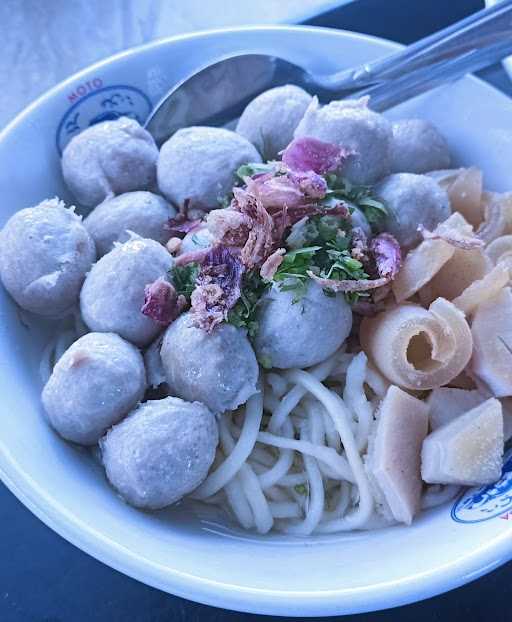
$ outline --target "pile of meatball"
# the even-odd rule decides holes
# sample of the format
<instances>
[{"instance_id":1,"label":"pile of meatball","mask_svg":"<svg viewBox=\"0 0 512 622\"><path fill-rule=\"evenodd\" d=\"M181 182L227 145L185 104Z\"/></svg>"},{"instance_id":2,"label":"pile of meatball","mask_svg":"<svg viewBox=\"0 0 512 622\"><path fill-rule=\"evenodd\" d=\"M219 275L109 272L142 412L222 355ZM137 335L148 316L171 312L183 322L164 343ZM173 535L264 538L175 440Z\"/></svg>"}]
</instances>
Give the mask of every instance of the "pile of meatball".
<instances>
[{"instance_id":1,"label":"pile of meatball","mask_svg":"<svg viewBox=\"0 0 512 622\"><path fill-rule=\"evenodd\" d=\"M159 150L151 135L134 120L125 118L93 125L72 139L62 155L62 176L76 200L77 210L53 198L13 214L0 233L0 277L7 291L21 308L41 316L60 319L78 310L90 332L73 343L56 364L41 396L48 422L66 440L86 446L99 445L108 481L128 503L141 508L160 509L181 499L203 483L213 463L218 442L217 417L244 404L258 390L259 362L265 356L277 368L309 367L328 358L342 345L352 329L352 311L341 293L330 298L312 281L300 305L294 303L293 294L274 286L263 296L258 313L259 331L252 341L244 330L224 322L210 334L193 325L187 312L166 327L141 312L146 286L168 274L176 259L166 245L170 236L165 224L185 208L203 214L220 207L219 200L231 193L240 164L276 159L295 136L310 136L342 146L352 152L338 173L355 184L375 185L374 193L384 201L388 210L387 228L406 249L417 241L417 222L431 229L450 214L448 198L433 179L422 173L449 167L450 159L445 140L429 122L413 119L393 123L369 109L366 102L333 102L324 106L300 88L290 85L266 91L251 102L240 117L236 131L213 127L191 127L177 131ZM212 234L201 226L184 237L179 253L212 245ZM168 397L144 401L149 386L163 384Z\"/></svg>"}]
</instances>

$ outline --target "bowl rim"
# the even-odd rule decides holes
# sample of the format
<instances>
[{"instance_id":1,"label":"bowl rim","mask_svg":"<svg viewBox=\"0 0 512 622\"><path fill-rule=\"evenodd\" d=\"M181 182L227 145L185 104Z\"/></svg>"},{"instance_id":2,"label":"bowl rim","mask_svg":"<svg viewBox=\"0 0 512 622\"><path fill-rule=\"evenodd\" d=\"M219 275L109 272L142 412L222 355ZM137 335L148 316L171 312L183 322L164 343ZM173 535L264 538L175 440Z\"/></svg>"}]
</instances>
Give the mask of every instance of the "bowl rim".
<instances>
[{"instance_id":1,"label":"bowl rim","mask_svg":"<svg viewBox=\"0 0 512 622\"><path fill-rule=\"evenodd\" d=\"M89 524L72 515L18 466L15 458L0 439L0 478L12 493L45 524L65 539L96 559L136 580L169 593L204 604L239 611L272 615L290 615L290 602L293 598L293 609L305 617L335 615L380 610L416 602L447 591L474 580L512 559L512 539L506 531L495 536L484 546L470 552L451 563L395 581L383 581L362 587L341 588L333 590L296 591L241 587L223 582L217 582L179 571L138 556L129 549L106 537ZM391 52L404 46L379 37L343 30L311 26L259 25L253 26L207 30L162 38L115 54L82 69L48 90L17 114L0 133L0 143L42 104L89 73L119 60L131 57L145 50L168 46L176 41L207 38L215 35L253 31L298 31L314 33L321 31L326 35L371 41L386 45ZM498 93L507 100L507 96L487 83L473 76L465 78L477 82L480 88Z\"/></svg>"}]
</instances>

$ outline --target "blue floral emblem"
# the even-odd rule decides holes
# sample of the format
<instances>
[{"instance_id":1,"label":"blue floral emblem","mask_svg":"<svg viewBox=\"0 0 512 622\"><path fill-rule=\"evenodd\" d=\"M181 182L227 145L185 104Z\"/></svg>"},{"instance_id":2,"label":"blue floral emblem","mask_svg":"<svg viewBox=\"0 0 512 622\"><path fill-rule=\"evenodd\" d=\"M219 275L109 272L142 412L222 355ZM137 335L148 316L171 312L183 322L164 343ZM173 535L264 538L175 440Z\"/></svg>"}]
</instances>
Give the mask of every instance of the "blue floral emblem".
<instances>
[{"instance_id":1,"label":"blue floral emblem","mask_svg":"<svg viewBox=\"0 0 512 622\"><path fill-rule=\"evenodd\" d=\"M108 120L114 120L122 116L126 116L134 119L143 124L152 109L152 103L146 94L138 88L126 85L114 85L97 89L82 97L70 107L59 123L56 134L56 146L60 155L68 142L78 133L90 126Z\"/></svg>"},{"instance_id":2,"label":"blue floral emblem","mask_svg":"<svg viewBox=\"0 0 512 622\"><path fill-rule=\"evenodd\" d=\"M466 491L457 499L452 508L451 512L451 516L454 521L461 523L475 523L485 521L499 516L506 513L512 509L512 449L505 456L501 479L494 484L473 488Z\"/></svg>"}]
</instances>

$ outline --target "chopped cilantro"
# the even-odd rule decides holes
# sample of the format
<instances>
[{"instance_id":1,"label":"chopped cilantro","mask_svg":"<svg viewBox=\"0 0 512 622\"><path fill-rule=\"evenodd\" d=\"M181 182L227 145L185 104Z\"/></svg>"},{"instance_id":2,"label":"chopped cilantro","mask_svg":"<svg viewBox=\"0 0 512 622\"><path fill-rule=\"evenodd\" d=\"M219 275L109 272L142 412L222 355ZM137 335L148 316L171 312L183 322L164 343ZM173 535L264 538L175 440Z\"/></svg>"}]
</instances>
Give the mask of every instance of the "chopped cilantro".
<instances>
[{"instance_id":1,"label":"chopped cilantro","mask_svg":"<svg viewBox=\"0 0 512 622\"><path fill-rule=\"evenodd\" d=\"M239 179L243 181L244 177L251 177L257 174L268 173L275 172L276 166L276 162L271 161L266 163L248 163L240 166L237 170L236 174Z\"/></svg>"},{"instance_id":2,"label":"chopped cilantro","mask_svg":"<svg viewBox=\"0 0 512 622\"><path fill-rule=\"evenodd\" d=\"M311 269L312 261L317 251L321 250L322 246L311 246L309 247L304 247L290 251L284 255L282 262L274 276L274 281L281 281L290 277L303 278L307 278L307 271Z\"/></svg>"},{"instance_id":3,"label":"chopped cilantro","mask_svg":"<svg viewBox=\"0 0 512 622\"><path fill-rule=\"evenodd\" d=\"M319 236L322 241L327 242L335 240L340 230L340 225L343 219L339 217L332 215L326 215L318 218L316 224Z\"/></svg>"},{"instance_id":4,"label":"chopped cilantro","mask_svg":"<svg viewBox=\"0 0 512 622\"><path fill-rule=\"evenodd\" d=\"M320 246L312 246L310 247L305 247L290 251L284 255L283 261L274 275L273 280L281 283L280 287L281 291L294 291L295 295L292 301L294 303L298 302L305 295L309 281L308 271L313 269L313 260L316 253L323 248Z\"/></svg>"},{"instance_id":5,"label":"chopped cilantro","mask_svg":"<svg viewBox=\"0 0 512 622\"><path fill-rule=\"evenodd\" d=\"M380 230L387 215L387 211L385 205L372 195L372 188L369 186L354 186L347 179L331 174L325 176L329 188L323 203L327 204L334 199L343 200L348 203L349 207L358 207L363 213L373 230Z\"/></svg>"},{"instance_id":6,"label":"chopped cilantro","mask_svg":"<svg viewBox=\"0 0 512 622\"><path fill-rule=\"evenodd\" d=\"M319 237L319 232L314 218L305 217L293 225L288 236L285 241L288 248L293 250L308 246Z\"/></svg>"},{"instance_id":7,"label":"chopped cilantro","mask_svg":"<svg viewBox=\"0 0 512 622\"><path fill-rule=\"evenodd\" d=\"M199 271L199 266L196 262L181 266L173 266L169 271L169 277L175 288L178 295L184 295L189 301L191 295L195 288L197 278Z\"/></svg>"},{"instance_id":8,"label":"chopped cilantro","mask_svg":"<svg viewBox=\"0 0 512 622\"><path fill-rule=\"evenodd\" d=\"M305 247L293 250L286 254L274 277L274 281L281 283L280 287L281 291L295 291L293 302L297 302L305 295L309 282L308 271L313 272L323 278L338 280L355 280L368 279L369 275L364 270L363 264L350 255L351 235L339 230L329 230L331 223L324 220L323 226L327 228L323 233L329 240L322 239L322 227L320 220L334 218L330 216L316 217L319 234L316 241L318 245ZM345 293L348 302L353 303L359 299L360 293ZM325 288L324 293L328 296L335 295L331 290Z\"/></svg>"},{"instance_id":9,"label":"chopped cilantro","mask_svg":"<svg viewBox=\"0 0 512 622\"><path fill-rule=\"evenodd\" d=\"M227 321L232 325L247 329L249 337L253 337L257 334L258 324L256 318L257 307L260 299L270 285L264 282L257 270L246 272L242 279L242 288L240 298L232 309L229 311Z\"/></svg>"}]
</instances>

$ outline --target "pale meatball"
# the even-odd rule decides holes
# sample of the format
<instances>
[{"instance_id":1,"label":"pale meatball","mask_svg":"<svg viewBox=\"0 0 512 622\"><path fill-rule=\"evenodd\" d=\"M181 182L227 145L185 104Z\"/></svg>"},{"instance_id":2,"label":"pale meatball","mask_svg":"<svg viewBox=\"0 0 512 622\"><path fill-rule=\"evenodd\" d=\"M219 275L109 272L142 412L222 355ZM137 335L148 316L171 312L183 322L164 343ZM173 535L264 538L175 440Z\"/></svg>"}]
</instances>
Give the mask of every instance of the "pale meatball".
<instances>
[{"instance_id":1,"label":"pale meatball","mask_svg":"<svg viewBox=\"0 0 512 622\"><path fill-rule=\"evenodd\" d=\"M114 121L107 121L91 126L73 138L65 148L62 157L62 171L65 182L78 201L85 206L95 206L105 199L114 195L131 191L148 189L154 184L156 173L156 164L158 157L158 149L151 135L134 120L126 117L122 117Z\"/></svg>"},{"instance_id":2,"label":"pale meatball","mask_svg":"<svg viewBox=\"0 0 512 622\"><path fill-rule=\"evenodd\" d=\"M367 237L371 237L372 231L369 223L367 219L361 209L354 207L351 216L352 226L355 228L360 228Z\"/></svg>"},{"instance_id":3,"label":"pale meatball","mask_svg":"<svg viewBox=\"0 0 512 622\"><path fill-rule=\"evenodd\" d=\"M98 256L101 257L112 249L115 241L123 242L129 239L130 235L128 231L134 232L144 238L152 239L161 243L166 243L170 236L165 227L169 219L176 215L176 210L167 203L162 197L147 191L135 191L122 194L116 197L106 200L96 207L84 221L84 225L94 239Z\"/></svg>"},{"instance_id":4,"label":"pale meatball","mask_svg":"<svg viewBox=\"0 0 512 622\"><path fill-rule=\"evenodd\" d=\"M375 187L375 193L384 203L388 213L383 229L391 233L401 245L407 248L411 247L420 241L421 235L418 231L418 226L422 225L427 229L432 230L441 222L447 219L451 212L450 205L447 193L430 177L408 173L398 173L389 176Z\"/></svg>"},{"instance_id":5,"label":"pale meatball","mask_svg":"<svg viewBox=\"0 0 512 622\"><path fill-rule=\"evenodd\" d=\"M236 128L237 132L249 140L258 150L265 160L272 160L277 159L279 152L285 149L292 140L294 131L312 100L311 96L301 88L293 85L286 85L268 90L258 96L250 102L241 115Z\"/></svg>"},{"instance_id":6,"label":"pale meatball","mask_svg":"<svg viewBox=\"0 0 512 622\"><path fill-rule=\"evenodd\" d=\"M202 224L185 235L179 248L180 255L185 253L198 250L204 248L210 247L215 242L215 237L209 230L206 225Z\"/></svg>"},{"instance_id":7,"label":"pale meatball","mask_svg":"<svg viewBox=\"0 0 512 622\"><path fill-rule=\"evenodd\" d=\"M420 119L406 119L393 123L392 127L393 135L391 145L391 172L396 173L402 172L421 173L439 169L446 169L450 167L450 155L447 143L445 139L434 125L428 121Z\"/></svg>"},{"instance_id":8,"label":"pale meatball","mask_svg":"<svg viewBox=\"0 0 512 622\"><path fill-rule=\"evenodd\" d=\"M320 107L315 97L294 133L295 137L310 136L326 142L334 143L353 152L347 159L341 167L340 173L354 184L373 184L390 172L390 151L392 136L391 123L381 115L367 108L364 101L334 101L325 106Z\"/></svg>"},{"instance_id":9,"label":"pale meatball","mask_svg":"<svg viewBox=\"0 0 512 622\"><path fill-rule=\"evenodd\" d=\"M42 401L50 422L54 429L65 439L84 445L94 445L109 427L121 420L143 397L146 386L146 380L143 359L137 348L113 333L88 333L70 346L54 367L52 374L43 390Z\"/></svg>"},{"instance_id":10,"label":"pale meatball","mask_svg":"<svg viewBox=\"0 0 512 622\"><path fill-rule=\"evenodd\" d=\"M208 210L219 207L219 200L230 193L235 182L237 169L243 164L250 162L261 162L261 158L255 147L245 138L234 132L226 129L213 127L190 127L177 131L161 148L157 169L158 186L161 192L176 206L182 207L187 199L190 207Z\"/></svg>"},{"instance_id":11,"label":"pale meatball","mask_svg":"<svg viewBox=\"0 0 512 622\"><path fill-rule=\"evenodd\" d=\"M174 263L173 259L164 247L150 239L134 238L127 242L119 245L105 255L93 266L84 283L80 297L80 307L84 321L91 330L101 332L113 332L139 346L148 345L162 328L158 323L141 312L145 297L145 286L164 276Z\"/></svg>"},{"instance_id":12,"label":"pale meatball","mask_svg":"<svg viewBox=\"0 0 512 622\"><path fill-rule=\"evenodd\" d=\"M191 314L187 313L171 324L164 335L161 351L161 356L170 392L184 399L201 401L216 414L237 408L256 392L256 385L258 378L258 366L254 352L244 331L229 324L218 325L211 334L194 326Z\"/></svg>"},{"instance_id":13,"label":"pale meatball","mask_svg":"<svg viewBox=\"0 0 512 622\"><path fill-rule=\"evenodd\" d=\"M306 293L300 300L296 299L297 291L283 291L276 285L263 296L257 319L259 328L253 343L259 362L266 367L274 367L284 369L296 367L303 368L324 361L338 349L349 335L352 325L352 310L341 293L334 296L326 295L318 284L310 282Z\"/></svg>"},{"instance_id":14,"label":"pale meatball","mask_svg":"<svg viewBox=\"0 0 512 622\"><path fill-rule=\"evenodd\" d=\"M44 316L55 317L64 315L71 310L78 300L79 293L86 274L96 257L94 242L82 223L81 218L57 199L46 200L34 207L24 209L14 214L8 221L0 233L0 277L6 289L20 306L27 310Z\"/></svg>"},{"instance_id":15,"label":"pale meatball","mask_svg":"<svg viewBox=\"0 0 512 622\"><path fill-rule=\"evenodd\" d=\"M108 480L127 502L137 507L149 509L159 509L174 503L197 488L205 479L213 462L218 441L218 431L215 417L207 407L197 402L187 402L175 397L168 397L162 400L148 401L142 405L123 421L112 428L100 442L103 462Z\"/></svg>"}]
</instances>

